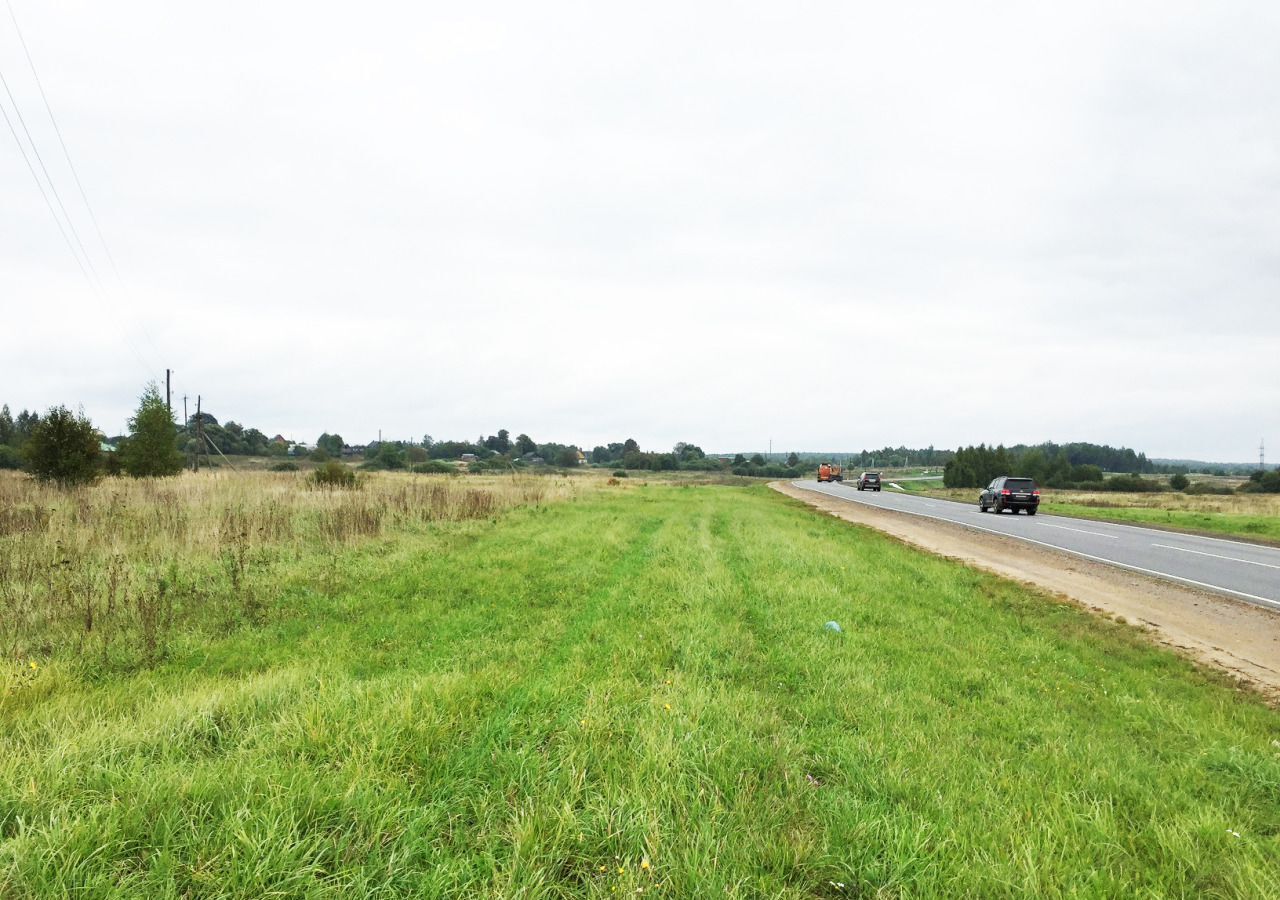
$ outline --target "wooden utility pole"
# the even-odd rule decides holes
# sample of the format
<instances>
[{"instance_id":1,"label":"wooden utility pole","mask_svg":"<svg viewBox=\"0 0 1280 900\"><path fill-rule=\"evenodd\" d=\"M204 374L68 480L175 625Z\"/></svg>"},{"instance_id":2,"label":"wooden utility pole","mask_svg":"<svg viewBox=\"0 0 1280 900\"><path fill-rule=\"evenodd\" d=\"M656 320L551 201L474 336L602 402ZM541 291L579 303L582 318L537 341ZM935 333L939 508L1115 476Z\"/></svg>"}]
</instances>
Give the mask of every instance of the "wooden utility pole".
<instances>
[{"instance_id":1,"label":"wooden utility pole","mask_svg":"<svg viewBox=\"0 0 1280 900\"><path fill-rule=\"evenodd\" d=\"M193 455L193 470L199 472L199 457L203 444L203 422L201 414L201 400L200 395L197 395L197 411L196 415L197 423L197 446Z\"/></svg>"},{"instance_id":2,"label":"wooden utility pole","mask_svg":"<svg viewBox=\"0 0 1280 900\"><path fill-rule=\"evenodd\" d=\"M167 368L166 371L166 406L171 418L172 415L171 396L171 378L172 370Z\"/></svg>"}]
</instances>

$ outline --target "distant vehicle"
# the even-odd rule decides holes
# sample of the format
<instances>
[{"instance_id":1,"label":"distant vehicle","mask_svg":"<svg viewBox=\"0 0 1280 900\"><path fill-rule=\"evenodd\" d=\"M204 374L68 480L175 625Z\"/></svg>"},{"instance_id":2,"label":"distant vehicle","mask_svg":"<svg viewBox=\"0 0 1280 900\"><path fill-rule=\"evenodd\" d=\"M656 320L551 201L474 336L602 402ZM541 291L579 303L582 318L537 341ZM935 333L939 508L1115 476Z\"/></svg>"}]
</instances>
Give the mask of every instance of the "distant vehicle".
<instances>
[{"instance_id":1,"label":"distant vehicle","mask_svg":"<svg viewBox=\"0 0 1280 900\"><path fill-rule=\"evenodd\" d=\"M877 492L881 490L881 477L879 472L863 472L859 477L857 484L857 490L873 490Z\"/></svg>"},{"instance_id":2,"label":"distant vehicle","mask_svg":"<svg viewBox=\"0 0 1280 900\"><path fill-rule=\"evenodd\" d=\"M826 463L821 463L818 469L817 481L822 482L843 482L842 466L834 465Z\"/></svg>"},{"instance_id":3,"label":"distant vehicle","mask_svg":"<svg viewBox=\"0 0 1280 900\"><path fill-rule=\"evenodd\" d=\"M1028 515L1035 515L1040 501L1040 492L1033 479L1022 477L1000 476L993 480L981 493L978 503L980 510L985 513L989 510L999 513L1007 509L1011 510L1016 514L1019 509L1025 510Z\"/></svg>"}]
</instances>

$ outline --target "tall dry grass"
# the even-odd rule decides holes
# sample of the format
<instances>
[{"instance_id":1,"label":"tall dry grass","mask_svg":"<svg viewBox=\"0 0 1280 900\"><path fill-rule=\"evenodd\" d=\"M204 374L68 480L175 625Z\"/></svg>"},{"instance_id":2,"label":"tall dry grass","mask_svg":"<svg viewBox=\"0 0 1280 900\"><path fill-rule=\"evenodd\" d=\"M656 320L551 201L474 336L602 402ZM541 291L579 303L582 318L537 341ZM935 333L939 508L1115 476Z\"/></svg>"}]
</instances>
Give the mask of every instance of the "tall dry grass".
<instances>
[{"instance_id":1,"label":"tall dry grass","mask_svg":"<svg viewBox=\"0 0 1280 900\"><path fill-rule=\"evenodd\" d=\"M160 480L107 479L93 486L67 491L41 485L20 473L0 472L0 657L17 664L69 650L81 657L151 665L162 656L167 639L181 625L230 627L243 620L258 620L275 597L291 563L319 550L338 567L343 551L366 539L433 524L495 518L510 509L560 500L582 489L564 479L500 476L457 478L386 473L362 477L356 490L319 490L301 474L207 472Z\"/></svg>"}]
</instances>

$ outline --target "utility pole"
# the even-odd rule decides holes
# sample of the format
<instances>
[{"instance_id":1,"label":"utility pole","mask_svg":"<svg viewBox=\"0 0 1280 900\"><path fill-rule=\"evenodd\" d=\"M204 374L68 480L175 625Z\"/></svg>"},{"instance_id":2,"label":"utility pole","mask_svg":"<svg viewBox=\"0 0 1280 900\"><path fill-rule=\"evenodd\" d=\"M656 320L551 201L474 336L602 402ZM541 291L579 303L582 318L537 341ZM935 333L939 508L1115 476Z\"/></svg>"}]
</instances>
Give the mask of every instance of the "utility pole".
<instances>
[{"instance_id":1,"label":"utility pole","mask_svg":"<svg viewBox=\"0 0 1280 900\"><path fill-rule=\"evenodd\" d=\"M189 420L187 408L187 395L183 395L184 412L183 425L184 428L188 426Z\"/></svg>"},{"instance_id":2,"label":"utility pole","mask_svg":"<svg viewBox=\"0 0 1280 900\"><path fill-rule=\"evenodd\" d=\"M172 416L171 395L171 378L172 370L167 368L166 369L166 406L170 416Z\"/></svg>"},{"instance_id":3,"label":"utility pole","mask_svg":"<svg viewBox=\"0 0 1280 900\"><path fill-rule=\"evenodd\" d=\"M1259 455L1259 470L1265 470L1265 440L1260 438Z\"/></svg>"},{"instance_id":4,"label":"utility pole","mask_svg":"<svg viewBox=\"0 0 1280 900\"><path fill-rule=\"evenodd\" d=\"M203 442L203 422L201 414L201 398L199 394L197 397L197 411L196 415L197 423L197 446L193 455L193 471L199 471L199 456Z\"/></svg>"}]
</instances>

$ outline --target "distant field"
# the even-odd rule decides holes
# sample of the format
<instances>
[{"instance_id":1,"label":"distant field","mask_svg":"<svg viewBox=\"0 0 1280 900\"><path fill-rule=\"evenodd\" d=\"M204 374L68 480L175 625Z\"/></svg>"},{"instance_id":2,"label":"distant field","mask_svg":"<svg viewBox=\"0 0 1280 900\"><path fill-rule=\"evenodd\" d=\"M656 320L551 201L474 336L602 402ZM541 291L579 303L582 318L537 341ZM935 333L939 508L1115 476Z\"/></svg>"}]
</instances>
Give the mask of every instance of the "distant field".
<instances>
[{"instance_id":1,"label":"distant field","mask_svg":"<svg viewBox=\"0 0 1280 900\"><path fill-rule=\"evenodd\" d=\"M142 530L122 529L119 543L155 540L128 559L138 590L160 577L185 587L154 660L139 659L146 625L119 632L120 654L100 660L91 636L77 647L75 618L27 619L0 704L0 897L518 896L523 897L1259 896L1280 896L1277 712L1120 626L1031 591L828 518L761 488L599 483L529 495L522 483L486 485L495 506L474 517L460 492L429 505L436 479L380 475L363 499L385 508L376 530L325 536L331 504L362 501L300 493L296 480L186 480L123 500ZM0 546L62 537L97 551L104 522L72 501L52 529L0 535ZM246 552L263 558L238 576L254 603L240 610L230 589L242 524L265 529ZM169 541L204 560L196 578L162 560ZM193 614L200 602L214 603L220 615ZM416 502L454 515L414 513Z\"/></svg>"},{"instance_id":2,"label":"distant field","mask_svg":"<svg viewBox=\"0 0 1280 900\"><path fill-rule=\"evenodd\" d=\"M1280 543L1280 494L1192 495L1175 492L1137 493L1061 491L1044 488L1041 509L1048 513L1230 536ZM904 489L940 498L975 504L980 491L976 488L949 489L940 487L936 483L902 482Z\"/></svg>"}]
</instances>

